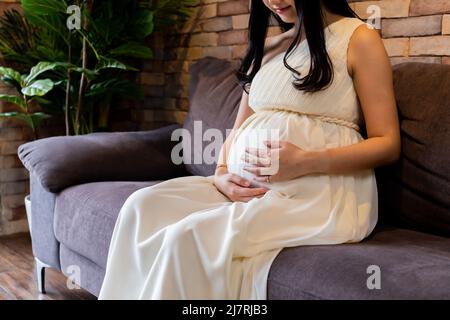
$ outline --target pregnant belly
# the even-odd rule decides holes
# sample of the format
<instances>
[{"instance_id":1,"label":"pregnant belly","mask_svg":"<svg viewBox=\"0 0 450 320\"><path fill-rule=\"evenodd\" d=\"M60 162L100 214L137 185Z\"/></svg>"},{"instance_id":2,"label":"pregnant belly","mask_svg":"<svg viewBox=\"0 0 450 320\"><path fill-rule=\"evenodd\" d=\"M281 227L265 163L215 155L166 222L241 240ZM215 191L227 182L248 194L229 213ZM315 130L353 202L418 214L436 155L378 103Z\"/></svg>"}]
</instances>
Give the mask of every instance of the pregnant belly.
<instances>
[{"instance_id":1,"label":"pregnant belly","mask_svg":"<svg viewBox=\"0 0 450 320\"><path fill-rule=\"evenodd\" d=\"M243 123L233 139L228 155L227 163L229 172L236 174L250 181L254 187L264 186L270 189L278 191L288 196L291 196L299 192L307 192L308 181L312 179L316 182L326 177L322 175L314 175L306 176L286 181L272 182L270 183L254 181L255 175L243 169L246 164L242 158L245 153L246 148L258 148L268 150L264 143L265 140L277 141L287 141L305 150L317 150L355 143L360 140L359 135L356 131L346 127L322 122L303 115L298 115L281 111L275 112L258 112L253 114ZM273 164L263 174L272 175L278 171L278 160L276 156L271 159Z\"/></svg>"}]
</instances>

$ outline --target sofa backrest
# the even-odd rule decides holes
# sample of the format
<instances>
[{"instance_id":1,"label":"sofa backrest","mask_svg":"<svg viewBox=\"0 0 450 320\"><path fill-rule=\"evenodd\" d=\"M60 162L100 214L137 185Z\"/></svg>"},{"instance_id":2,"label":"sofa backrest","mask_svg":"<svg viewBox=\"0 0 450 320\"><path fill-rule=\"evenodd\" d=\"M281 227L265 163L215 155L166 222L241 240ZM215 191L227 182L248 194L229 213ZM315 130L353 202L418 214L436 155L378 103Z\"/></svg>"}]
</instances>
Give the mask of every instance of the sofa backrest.
<instances>
[{"instance_id":1,"label":"sofa backrest","mask_svg":"<svg viewBox=\"0 0 450 320\"><path fill-rule=\"evenodd\" d=\"M207 57L200 60L191 66L190 71L189 97L190 103L189 111L184 123L183 128L188 130L191 136L190 151L184 147L183 152L183 156L186 168L191 174L196 175L207 176L213 174L217 163L218 154L210 152L208 146L213 146L212 141L208 141L208 138L202 139L194 138L195 133L202 137L206 130L213 134L215 133L210 130L220 130L220 135L222 138L219 148L226 138L226 129L232 129L238 110L243 91L239 84L235 75L236 66L231 62L211 57ZM215 159L214 163L204 163L202 153L215 154ZM196 163L195 159L200 159L202 163ZM196 125L195 131L193 126Z\"/></svg>"},{"instance_id":2,"label":"sofa backrest","mask_svg":"<svg viewBox=\"0 0 450 320\"><path fill-rule=\"evenodd\" d=\"M405 227L446 236L450 236L450 66L437 64L413 63L404 63L394 67L394 86L396 95L401 131L402 152L400 160L392 165L377 169L377 179L379 194L380 213L386 220Z\"/></svg>"}]
</instances>

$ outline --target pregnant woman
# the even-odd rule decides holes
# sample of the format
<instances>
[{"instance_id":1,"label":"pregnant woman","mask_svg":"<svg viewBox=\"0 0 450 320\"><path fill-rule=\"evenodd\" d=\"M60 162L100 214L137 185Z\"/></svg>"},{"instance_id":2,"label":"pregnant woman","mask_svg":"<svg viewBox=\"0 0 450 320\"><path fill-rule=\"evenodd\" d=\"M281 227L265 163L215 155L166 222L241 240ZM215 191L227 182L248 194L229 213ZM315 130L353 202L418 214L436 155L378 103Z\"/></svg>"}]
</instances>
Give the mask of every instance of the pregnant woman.
<instances>
[{"instance_id":1,"label":"pregnant woman","mask_svg":"<svg viewBox=\"0 0 450 320\"><path fill-rule=\"evenodd\" d=\"M273 260L284 247L337 244L359 242L371 233L377 222L377 188L373 168L395 161L399 157L400 141L390 62L378 33L356 17L345 0L252 0L249 29L249 47L238 74L244 91L234 127L221 149L215 174L207 177L193 176L175 178L133 193L122 207L112 237L105 277L99 299L267 299L267 277ZM273 37L265 37L272 14L286 31ZM253 134L262 131L276 132L276 137L265 135ZM368 138L364 139L359 131L364 124Z\"/></svg>"}]
</instances>

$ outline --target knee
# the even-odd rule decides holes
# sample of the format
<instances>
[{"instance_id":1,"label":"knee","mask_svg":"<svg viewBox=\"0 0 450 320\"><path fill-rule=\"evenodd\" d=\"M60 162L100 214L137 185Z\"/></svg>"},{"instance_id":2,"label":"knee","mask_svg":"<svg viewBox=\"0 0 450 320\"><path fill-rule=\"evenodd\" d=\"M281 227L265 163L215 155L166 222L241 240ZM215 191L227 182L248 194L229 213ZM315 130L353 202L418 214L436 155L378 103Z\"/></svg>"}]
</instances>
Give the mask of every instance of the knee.
<instances>
[{"instance_id":1,"label":"knee","mask_svg":"<svg viewBox=\"0 0 450 320\"><path fill-rule=\"evenodd\" d=\"M147 204L154 202L154 192L149 191L146 187L133 192L128 197L123 204L120 211L120 216L123 220L125 217L128 221L131 218L137 218L136 215L141 213L145 208L150 206Z\"/></svg>"},{"instance_id":2,"label":"knee","mask_svg":"<svg viewBox=\"0 0 450 320\"><path fill-rule=\"evenodd\" d=\"M147 206L156 200L153 199L157 196L157 190L152 188L153 187L148 187L146 188L139 189L130 194L126 200L123 206L129 206L133 207L137 209Z\"/></svg>"}]
</instances>

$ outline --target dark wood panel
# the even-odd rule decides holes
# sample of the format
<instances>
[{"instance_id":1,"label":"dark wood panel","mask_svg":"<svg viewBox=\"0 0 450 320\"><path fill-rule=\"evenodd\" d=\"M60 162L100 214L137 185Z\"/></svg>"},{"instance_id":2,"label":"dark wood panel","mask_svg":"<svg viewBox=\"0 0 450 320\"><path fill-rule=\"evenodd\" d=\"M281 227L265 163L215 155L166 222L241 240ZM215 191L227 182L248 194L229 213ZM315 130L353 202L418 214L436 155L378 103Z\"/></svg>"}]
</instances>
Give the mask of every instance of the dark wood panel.
<instances>
[{"instance_id":1,"label":"dark wood panel","mask_svg":"<svg viewBox=\"0 0 450 320\"><path fill-rule=\"evenodd\" d=\"M39 293L36 286L36 278L30 238L28 234L23 234L5 237L0 237L0 300L28 299L33 300L91 300L97 298L83 289L70 290L66 285L67 279L64 275L55 270L49 269L46 270L46 285L47 293L43 294Z\"/></svg>"}]
</instances>

